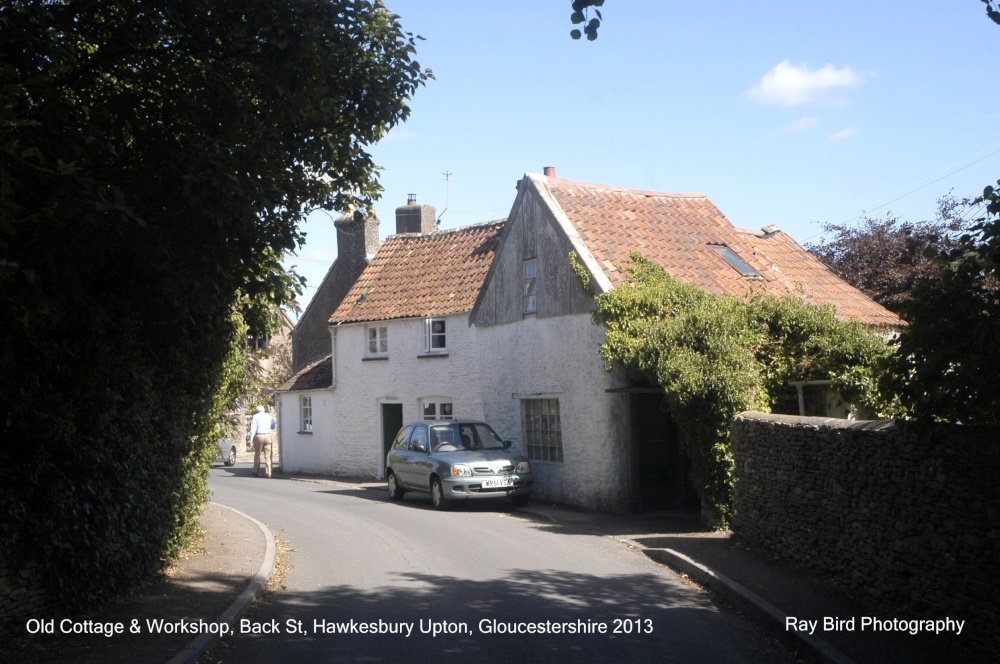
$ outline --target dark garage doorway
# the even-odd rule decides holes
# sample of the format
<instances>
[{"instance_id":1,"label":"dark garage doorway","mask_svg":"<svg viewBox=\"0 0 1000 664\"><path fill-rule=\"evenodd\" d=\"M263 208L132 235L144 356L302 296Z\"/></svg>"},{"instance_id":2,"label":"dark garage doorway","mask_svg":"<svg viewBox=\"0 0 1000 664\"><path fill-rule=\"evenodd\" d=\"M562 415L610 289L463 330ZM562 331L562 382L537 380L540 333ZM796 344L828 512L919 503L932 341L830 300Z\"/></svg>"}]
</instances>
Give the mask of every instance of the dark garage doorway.
<instances>
[{"instance_id":1,"label":"dark garage doorway","mask_svg":"<svg viewBox=\"0 0 1000 664\"><path fill-rule=\"evenodd\" d=\"M629 392L630 414L630 447L632 451L630 499L631 509L636 512L654 511L669 509L696 509L698 505L697 493L691 477L690 466L678 428L665 405L662 392L654 389L640 390Z\"/></svg>"}]
</instances>

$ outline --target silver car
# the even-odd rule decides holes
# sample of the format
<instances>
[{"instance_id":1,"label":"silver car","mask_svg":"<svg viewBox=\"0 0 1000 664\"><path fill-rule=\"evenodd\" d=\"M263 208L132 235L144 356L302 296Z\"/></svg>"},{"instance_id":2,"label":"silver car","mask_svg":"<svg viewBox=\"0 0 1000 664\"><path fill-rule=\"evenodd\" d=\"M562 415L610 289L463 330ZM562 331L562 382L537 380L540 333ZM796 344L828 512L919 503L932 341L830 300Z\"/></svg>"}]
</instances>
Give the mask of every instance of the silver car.
<instances>
[{"instance_id":1,"label":"silver car","mask_svg":"<svg viewBox=\"0 0 1000 664\"><path fill-rule=\"evenodd\" d=\"M523 455L510 451L510 441L502 441L489 425L475 420L439 420L408 423L399 431L387 456L386 473L389 498L399 501L407 491L429 493L435 509L447 509L454 500L509 498L515 507L525 506L529 501L533 486L533 477L529 460Z\"/></svg>"},{"instance_id":2,"label":"silver car","mask_svg":"<svg viewBox=\"0 0 1000 664\"><path fill-rule=\"evenodd\" d=\"M225 466L231 466L236 463L237 453L236 445L231 438L223 437L217 440L218 455L222 458Z\"/></svg>"}]
</instances>

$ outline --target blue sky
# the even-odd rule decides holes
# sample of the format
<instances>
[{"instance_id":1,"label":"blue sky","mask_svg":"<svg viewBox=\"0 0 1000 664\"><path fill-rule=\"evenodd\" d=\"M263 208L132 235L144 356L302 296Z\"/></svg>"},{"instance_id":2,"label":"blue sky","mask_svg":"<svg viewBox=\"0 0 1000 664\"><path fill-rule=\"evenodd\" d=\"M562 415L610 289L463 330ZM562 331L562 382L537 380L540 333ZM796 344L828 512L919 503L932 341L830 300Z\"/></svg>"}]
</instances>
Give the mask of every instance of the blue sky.
<instances>
[{"instance_id":1,"label":"blue sky","mask_svg":"<svg viewBox=\"0 0 1000 664\"><path fill-rule=\"evenodd\" d=\"M518 178L554 165L559 177L664 192L704 192L736 226L754 228L774 223L802 244L819 241L823 222L857 224L860 216L894 215L913 221L934 219L937 198L951 191L958 197L975 196L1000 177L1000 107L992 74L1000 46L1000 27L988 20L980 0L795 0L686 2L679 0L607 0L597 41L571 40L570 0L384 0L406 30L422 36L416 59L437 76L411 100L412 116L371 149L385 192L376 205L383 237L394 231L394 211L411 193L442 210L441 229L506 217L513 201ZM337 255L333 218L321 210L305 220L306 244L285 262L308 279L303 309Z\"/></svg>"}]
</instances>

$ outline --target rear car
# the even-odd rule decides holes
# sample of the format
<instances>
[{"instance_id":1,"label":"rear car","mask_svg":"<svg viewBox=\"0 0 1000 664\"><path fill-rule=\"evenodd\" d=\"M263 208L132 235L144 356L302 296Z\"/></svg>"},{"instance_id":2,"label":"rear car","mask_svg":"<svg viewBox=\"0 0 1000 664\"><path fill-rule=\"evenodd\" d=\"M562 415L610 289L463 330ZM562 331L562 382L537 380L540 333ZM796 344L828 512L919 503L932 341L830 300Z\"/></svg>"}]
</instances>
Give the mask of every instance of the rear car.
<instances>
[{"instance_id":1,"label":"rear car","mask_svg":"<svg viewBox=\"0 0 1000 664\"><path fill-rule=\"evenodd\" d=\"M390 499L399 500L409 491L429 494L435 509L447 509L454 501L508 498L516 506L526 506L532 492L534 480L529 459L510 449L512 443L502 440L488 424L475 420L436 420L414 422L404 425L395 438L386 460L386 480Z\"/></svg>"},{"instance_id":2,"label":"rear car","mask_svg":"<svg viewBox=\"0 0 1000 664\"><path fill-rule=\"evenodd\" d=\"M237 453L236 446L233 440L228 437L222 437L217 440L218 452L223 461L225 466L232 466L236 463Z\"/></svg>"}]
</instances>

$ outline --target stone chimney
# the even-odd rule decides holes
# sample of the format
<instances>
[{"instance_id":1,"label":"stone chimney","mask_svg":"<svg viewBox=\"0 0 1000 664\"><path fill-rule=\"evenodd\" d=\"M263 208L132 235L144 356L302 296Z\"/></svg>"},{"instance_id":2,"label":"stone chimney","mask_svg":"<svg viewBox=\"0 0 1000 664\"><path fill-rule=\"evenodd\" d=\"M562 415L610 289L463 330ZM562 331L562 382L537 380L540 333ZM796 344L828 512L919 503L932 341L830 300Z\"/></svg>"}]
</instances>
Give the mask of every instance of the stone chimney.
<instances>
[{"instance_id":1,"label":"stone chimney","mask_svg":"<svg viewBox=\"0 0 1000 664\"><path fill-rule=\"evenodd\" d=\"M349 210L334 221L337 235L337 256L300 319L292 334L292 369L297 372L311 362L331 353L331 339L329 327L329 319L379 249L378 217L368 218Z\"/></svg>"},{"instance_id":2,"label":"stone chimney","mask_svg":"<svg viewBox=\"0 0 1000 664\"><path fill-rule=\"evenodd\" d=\"M358 266L358 274L363 267L375 254L379 247L379 226L380 222L377 217L369 218L359 215L355 216L354 211L348 211L336 220L338 261L343 261Z\"/></svg>"},{"instance_id":3,"label":"stone chimney","mask_svg":"<svg viewBox=\"0 0 1000 664\"><path fill-rule=\"evenodd\" d=\"M436 210L434 206L418 204L415 194L409 194L407 204L396 208L396 234L427 234L436 231Z\"/></svg>"}]
</instances>

